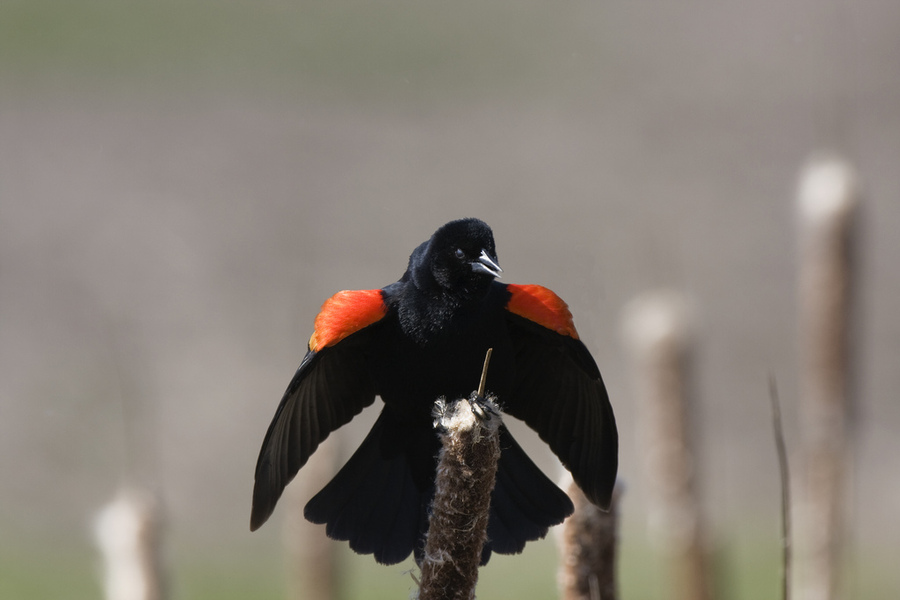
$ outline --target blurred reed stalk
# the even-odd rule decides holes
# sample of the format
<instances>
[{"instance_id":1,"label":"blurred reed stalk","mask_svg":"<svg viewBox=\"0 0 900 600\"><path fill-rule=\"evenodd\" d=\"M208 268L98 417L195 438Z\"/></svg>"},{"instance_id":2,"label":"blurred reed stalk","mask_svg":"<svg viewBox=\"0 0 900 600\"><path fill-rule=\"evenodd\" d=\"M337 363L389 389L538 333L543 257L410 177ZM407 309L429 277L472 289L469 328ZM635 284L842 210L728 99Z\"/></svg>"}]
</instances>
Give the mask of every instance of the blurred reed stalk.
<instances>
[{"instance_id":1,"label":"blurred reed stalk","mask_svg":"<svg viewBox=\"0 0 900 600\"><path fill-rule=\"evenodd\" d=\"M122 489L114 500L99 511L94 526L95 540L102 554L104 575L103 580L106 600L162 600L166 597L160 547L162 540L162 522L160 504L152 495L132 489Z\"/></svg>"},{"instance_id":2,"label":"blurred reed stalk","mask_svg":"<svg viewBox=\"0 0 900 600\"><path fill-rule=\"evenodd\" d=\"M440 428L442 447L439 454L435 484L436 488L422 563L422 576L418 600L474 600L481 556L487 533L491 493L494 487L500 451L499 442L500 412L492 397L486 396L484 386L491 353L488 349L478 391L472 394L472 400L462 399L448 401L438 400L435 404L435 425Z\"/></svg>"},{"instance_id":3,"label":"blurred reed stalk","mask_svg":"<svg viewBox=\"0 0 900 600\"><path fill-rule=\"evenodd\" d=\"M704 535L704 523L698 494L692 410L693 395L691 365L693 346L690 317L686 298L676 292L660 291L645 294L632 301L626 309L623 322L624 337L631 351L639 418L640 444L645 456L644 464L648 488L648 527L651 538L668 564L671 583L667 597L676 600L705 600L710 598L709 550Z\"/></svg>"},{"instance_id":4,"label":"blurred reed stalk","mask_svg":"<svg viewBox=\"0 0 900 600\"><path fill-rule=\"evenodd\" d=\"M833 600L839 597L842 541L845 517L851 452L852 376L853 307L860 198L856 175L848 163L829 157L811 162L802 174L798 194L799 230L799 289L800 387L799 419L801 435L799 491L795 517L796 531L794 598L801 600Z\"/></svg>"},{"instance_id":5,"label":"blurred reed stalk","mask_svg":"<svg viewBox=\"0 0 900 600\"><path fill-rule=\"evenodd\" d=\"M615 487L609 511L604 511L590 502L569 475L568 494L572 500L575 508L574 512L564 523L559 540L561 564L558 574L558 582L561 600L616 600L618 596L616 572L616 560L618 536L618 505L622 490L618 482Z\"/></svg>"},{"instance_id":6,"label":"blurred reed stalk","mask_svg":"<svg viewBox=\"0 0 900 600\"><path fill-rule=\"evenodd\" d=\"M769 379L770 398L772 409L772 415L773 431L777 454L781 488L782 571L781 586L782 600L790 600L791 596L790 584L792 573L793 541L791 519L791 505L789 464L783 431L780 401L774 376Z\"/></svg>"},{"instance_id":7,"label":"blurred reed stalk","mask_svg":"<svg viewBox=\"0 0 900 600\"><path fill-rule=\"evenodd\" d=\"M293 600L334 600L340 597L340 563L338 553L338 545L328 538L323 527L308 522L303 515L304 503L326 485L335 472L340 453L340 432L335 432L317 449L315 460L310 461L298 474L293 486L288 487L285 494L288 506L283 524L283 541L287 563L288 585L288 597Z\"/></svg>"}]
</instances>

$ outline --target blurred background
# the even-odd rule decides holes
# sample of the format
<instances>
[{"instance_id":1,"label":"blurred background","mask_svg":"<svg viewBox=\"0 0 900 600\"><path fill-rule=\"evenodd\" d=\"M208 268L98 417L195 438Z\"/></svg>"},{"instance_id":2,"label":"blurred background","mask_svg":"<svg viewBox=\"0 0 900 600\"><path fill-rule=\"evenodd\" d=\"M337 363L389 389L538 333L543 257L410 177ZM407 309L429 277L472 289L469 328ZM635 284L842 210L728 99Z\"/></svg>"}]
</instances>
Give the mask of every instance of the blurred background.
<instances>
[{"instance_id":1,"label":"blurred background","mask_svg":"<svg viewBox=\"0 0 900 600\"><path fill-rule=\"evenodd\" d=\"M410 251L448 219L477 215L493 227L505 281L548 285L569 302L582 337L600 365L616 409L621 439L623 597L665 598L665 584L648 538L632 383L621 334L622 309L636 294L665 285L691 294L697 327L696 422L702 459L697 465L724 598L774 597L779 577L779 489L767 380L773 374L781 391L788 448L796 447L797 339L795 194L799 170L815 152L837 151L857 165L864 188L857 430L847 584L850 598L889 597L900 589L900 479L897 464L900 447L900 268L900 4L887 0L711 2L341 0L160 0L2 0L0 11L0 594L5 598L95 598L101 594L99 560L90 533L96 513L126 483L153 490L165 506L165 556L172 598L282 598L285 588L281 525L288 503L256 534L248 530L253 471L263 433L302 354L318 308L335 290L378 288L400 277ZM479 598L553 596L555 547L552 539L529 545L522 557L494 557L482 576ZM340 545L347 598L404 597L413 586L408 564L384 568ZM517 427L517 437L554 478L559 467L536 436ZM342 452L351 452L376 414L377 404L346 428Z\"/></svg>"}]
</instances>

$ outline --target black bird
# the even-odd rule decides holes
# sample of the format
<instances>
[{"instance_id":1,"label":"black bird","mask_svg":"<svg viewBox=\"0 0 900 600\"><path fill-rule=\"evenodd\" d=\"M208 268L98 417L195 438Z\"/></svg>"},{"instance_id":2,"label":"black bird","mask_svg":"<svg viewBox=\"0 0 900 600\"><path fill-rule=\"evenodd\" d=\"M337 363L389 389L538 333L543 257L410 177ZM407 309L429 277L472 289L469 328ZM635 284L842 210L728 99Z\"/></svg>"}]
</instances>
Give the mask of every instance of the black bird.
<instances>
[{"instance_id":1,"label":"black bird","mask_svg":"<svg viewBox=\"0 0 900 600\"><path fill-rule=\"evenodd\" d=\"M550 447L591 501L605 509L609 504L617 470L617 431L614 416L598 367L576 332L568 306L549 289L535 285L502 284L494 280L500 275L492 230L479 219L461 219L444 225L413 251L402 279L380 290L342 291L323 303L306 354L282 398L263 441L255 473L251 530L259 528L270 516L283 490L327 435L345 423L380 396L385 404L370 432L342 469L304 508L306 519L324 525L330 538L347 541L357 553L373 553L378 563L398 563L414 552L421 559L435 479L436 457L440 444L432 423L432 407L438 397L465 398L476 387L487 348L494 348L486 388L498 397L503 412L526 421ZM492 551L507 554L521 552L526 542L544 537L549 527L562 522L574 509L567 495L540 471L503 426L496 486L492 494L487 543L482 559L485 563Z\"/></svg>"}]
</instances>

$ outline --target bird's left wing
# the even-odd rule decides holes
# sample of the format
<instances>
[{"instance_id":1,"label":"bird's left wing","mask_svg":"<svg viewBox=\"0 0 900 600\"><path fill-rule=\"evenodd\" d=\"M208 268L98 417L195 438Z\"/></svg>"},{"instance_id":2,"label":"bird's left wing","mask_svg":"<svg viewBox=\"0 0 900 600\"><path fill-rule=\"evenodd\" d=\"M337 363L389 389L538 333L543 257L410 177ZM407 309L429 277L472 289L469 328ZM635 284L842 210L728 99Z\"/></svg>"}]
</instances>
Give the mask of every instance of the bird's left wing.
<instances>
[{"instance_id":1,"label":"bird's left wing","mask_svg":"<svg viewBox=\"0 0 900 600\"><path fill-rule=\"evenodd\" d=\"M501 398L504 411L525 421L547 443L591 501L604 508L609 506L617 469L618 437L614 415L598 367L586 347L579 339L568 307L554 292L541 286L508 284L506 288L510 295L506 305L508 329L515 349L516 371L514 387L508 399Z\"/></svg>"},{"instance_id":2,"label":"bird's left wing","mask_svg":"<svg viewBox=\"0 0 900 600\"><path fill-rule=\"evenodd\" d=\"M256 466L250 529L255 531L269 518L283 490L323 440L332 432L373 402L376 394L369 370L367 356L371 326L381 320L387 313L381 290L341 291L325 302L315 321L315 328L309 342L309 349L286 390L265 436Z\"/></svg>"}]
</instances>

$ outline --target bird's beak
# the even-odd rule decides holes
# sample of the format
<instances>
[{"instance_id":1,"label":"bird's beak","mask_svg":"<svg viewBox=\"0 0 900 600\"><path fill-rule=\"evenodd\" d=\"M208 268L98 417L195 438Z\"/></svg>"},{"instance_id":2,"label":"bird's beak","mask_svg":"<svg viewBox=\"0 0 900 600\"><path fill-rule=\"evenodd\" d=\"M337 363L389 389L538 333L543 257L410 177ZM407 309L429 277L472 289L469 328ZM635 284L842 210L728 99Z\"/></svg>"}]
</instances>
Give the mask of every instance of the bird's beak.
<instances>
[{"instance_id":1,"label":"bird's beak","mask_svg":"<svg viewBox=\"0 0 900 600\"><path fill-rule=\"evenodd\" d=\"M496 278L500 277L502 270L495 260L491 258L485 250L482 250L481 254L476 260L471 263L472 270L477 273L484 273Z\"/></svg>"}]
</instances>

